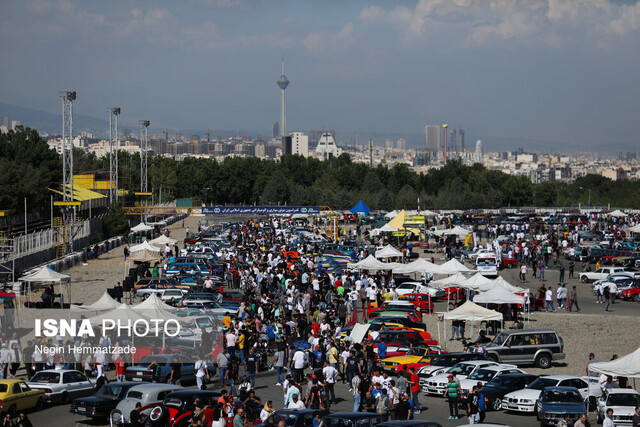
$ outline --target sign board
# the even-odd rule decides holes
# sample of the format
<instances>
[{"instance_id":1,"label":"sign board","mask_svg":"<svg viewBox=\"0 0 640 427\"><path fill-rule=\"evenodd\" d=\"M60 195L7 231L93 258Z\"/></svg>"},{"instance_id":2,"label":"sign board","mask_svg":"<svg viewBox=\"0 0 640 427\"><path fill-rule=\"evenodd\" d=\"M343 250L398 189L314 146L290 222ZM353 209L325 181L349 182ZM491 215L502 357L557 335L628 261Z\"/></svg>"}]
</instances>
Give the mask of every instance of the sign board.
<instances>
[{"instance_id":1,"label":"sign board","mask_svg":"<svg viewBox=\"0 0 640 427\"><path fill-rule=\"evenodd\" d=\"M425 217L423 216L407 216L404 221L404 225L424 225L425 223Z\"/></svg>"},{"instance_id":2,"label":"sign board","mask_svg":"<svg viewBox=\"0 0 640 427\"><path fill-rule=\"evenodd\" d=\"M468 234L466 235L465 236L465 246L474 246L473 234Z\"/></svg>"},{"instance_id":3,"label":"sign board","mask_svg":"<svg viewBox=\"0 0 640 427\"><path fill-rule=\"evenodd\" d=\"M318 207L281 206L231 206L229 207L219 206L213 207L202 207L202 214L209 215L282 215L305 214L320 214L320 208Z\"/></svg>"},{"instance_id":4,"label":"sign board","mask_svg":"<svg viewBox=\"0 0 640 427\"><path fill-rule=\"evenodd\" d=\"M78 201L54 201L54 206L80 206L82 202Z\"/></svg>"},{"instance_id":5,"label":"sign board","mask_svg":"<svg viewBox=\"0 0 640 427\"><path fill-rule=\"evenodd\" d=\"M350 334L350 337L354 343L361 343L365 337L367 337L369 329L372 324L364 324L356 323L353 328Z\"/></svg>"}]
</instances>

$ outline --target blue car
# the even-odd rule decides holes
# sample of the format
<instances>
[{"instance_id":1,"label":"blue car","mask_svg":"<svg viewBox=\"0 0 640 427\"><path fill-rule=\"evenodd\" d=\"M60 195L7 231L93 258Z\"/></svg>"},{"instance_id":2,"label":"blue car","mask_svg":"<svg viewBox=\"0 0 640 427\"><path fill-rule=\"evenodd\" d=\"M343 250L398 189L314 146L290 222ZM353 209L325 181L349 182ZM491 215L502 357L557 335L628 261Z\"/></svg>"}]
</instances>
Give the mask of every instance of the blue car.
<instances>
[{"instance_id":1,"label":"blue car","mask_svg":"<svg viewBox=\"0 0 640 427\"><path fill-rule=\"evenodd\" d=\"M578 389L574 387L546 387L542 392L535 404L536 415L542 426L555 426L560 420L564 419L565 414L570 415L570 426L584 413L588 412L584 401Z\"/></svg>"}]
</instances>

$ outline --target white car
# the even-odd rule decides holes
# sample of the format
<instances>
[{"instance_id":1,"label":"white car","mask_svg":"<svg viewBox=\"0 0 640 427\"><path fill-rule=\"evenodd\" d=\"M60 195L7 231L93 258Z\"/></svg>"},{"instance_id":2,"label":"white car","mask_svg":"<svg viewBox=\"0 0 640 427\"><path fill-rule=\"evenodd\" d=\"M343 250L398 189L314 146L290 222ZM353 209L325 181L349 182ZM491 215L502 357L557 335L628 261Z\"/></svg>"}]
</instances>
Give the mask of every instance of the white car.
<instances>
[{"instance_id":1,"label":"white car","mask_svg":"<svg viewBox=\"0 0 640 427\"><path fill-rule=\"evenodd\" d=\"M611 266L607 267L603 267L599 268L592 272L586 272L580 273L579 279L582 283L593 282L593 281L606 279L610 274L621 273L628 271L626 267L616 267Z\"/></svg>"},{"instance_id":2,"label":"white car","mask_svg":"<svg viewBox=\"0 0 640 427\"><path fill-rule=\"evenodd\" d=\"M73 370L58 370L50 369L38 372L28 381L28 385L33 389L38 389L46 391L44 397L45 402L66 403L70 402L74 398L87 396L93 394L95 390L95 386L92 381L79 371Z\"/></svg>"},{"instance_id":3,"label":"white car","mask_svg":"<svg viewBox=\"0 0 640 427\"><path fill-rule=\"evenodd\" d=\"M509 411L534 413L535 407L535 401L539 398L542 391L545 387L554 387L558 386L569 387L576 387L585 400L589 394L589 385L585 378L567 375L552 375L550 376L543 376L538 378L528 385L526 388L509 393L504 396L502 402L502 408Z\"/></svg>"},{"instance_id":4,"label":"white car","mask_svg":"<svg viewBox=\"0 0 640 427\"><path fill-rule=\"evenodd\" d=\"M448 375L455 374L458 381L464 380L465 379L474 372L480 369L491 366L497 366L498 363L486 360L473 360L469 361L461 362L446 370L429 378L426 382L426 388L422 388L426 393L443 396L448 382Z\"/></svg>"},{"instance_id":5,"label":"white car","mask_svg":"<svg viewBox=\"0 0 640 427\"><path fill-rule=\"evenodd\" d=\"M527 373L514 365L506 364L497 364L499 365L485 367L475 371L464 380L459 381L462 392L465 397L472 389L472 388L479 383L485 384L497 376L504 374L508 374Z\"/></svg>"},{"instance_id":6,"label":"white car","mask_svg":"<svg viewBox=\"0 0 640 427\"><path fill-rule=\"evenodd\" d=\"M161 405L166 395L172 392L184 389L182 386L169 384L157 383L149 383L135 386L130 388L127 392L125 399L119 402L115 409L110 414L109 419L112 426L122 426L129 423L130 412L135 409L136 403L140 402L143 408L142 415L148 415L155 406Z\"/></svg>"},{"instance_id":7,"label":"white car","mask_svg":"<svg viewBox=\"0 0 640 427\"><path fill-rule=\"evenodd\" d=\"M636 406L640 406L640 393L633 389L628 389L614 388L605 390L600 398L597 402L597 422L600 424L606 416L607 410L612 408L613 412L613 420L616 426L627 424L631 425Z\"/></svg>"},{"instance_id":8,"label":"white car","mask_svg":"<svg viewBox=\"0 0 640 427\"><path fill-rule=\"evenodd\" d=\"M166 289L162 291L161 291L159 295L158 295L162 301L168 301L172 299L173 298L177 301L183 298L188 292L187 290L181 289Z\"/></svg>"},{"instance_id":9,"label":"white car","mask_svg":"<svg viewBox=\"0 0 640 427\"><path fill-rule=\"evenodd\" d=\"M422 282L412 281L408 281L410 282L405 282L399 285L395 288L397 294L400 296L411 293L429 294L431 298L435 298L444 297L446 294L444 290L442 289L423 284Z\"/></svg>"}]
</instances>

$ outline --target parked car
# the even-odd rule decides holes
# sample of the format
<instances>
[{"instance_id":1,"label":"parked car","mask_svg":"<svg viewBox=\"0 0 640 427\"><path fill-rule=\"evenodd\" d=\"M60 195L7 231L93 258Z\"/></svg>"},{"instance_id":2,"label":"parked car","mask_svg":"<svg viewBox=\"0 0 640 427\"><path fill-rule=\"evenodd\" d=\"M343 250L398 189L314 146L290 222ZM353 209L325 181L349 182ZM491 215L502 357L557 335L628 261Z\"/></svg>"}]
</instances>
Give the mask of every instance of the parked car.
<instances>
[{"instance_id":1,"label":"parked car","mask_svg":"<svg viewBox=\"0 0 640 427\"><path fill-rule=\"evenodd\" d=\"M525 388L506 394L502 400L502 409L515 412L528 412L533 413L535 410L534 404L542 392L547 387L574 387L579 391L582 398L586 400L589 395L589 386L588 382L581 378L575 376L563 375L554 375L550 376L542 376L536 379Z\"/></svg>"},{"instance_id":2,"label":"parked car","mask_svg":"<svg viewBox=\"0 0 640 427\"><path fill-rule=\"evenodd\" d=\"M189 286L185 285L162 284L151 284L136 291L136 296L145 299L149 297L153 293L157 294L160 297L166 290L177 291L182 294L186 294L189 290L184 288Z\"/></svg>"},{"instance_id":3,"label":"parked car","mask_svg":"<svg viewBox=\"0 0 640 427\"><path fill-rule=\"evenodd\" d=\"M474 372L485 367L498 365L496 362L485 360L471 360L469 361L460 362L449 368L444 368L440 371L434 371L434 375L426 381L426 386L422 391L431 394L443 396L448 382L448 375L455 374L458 381L460 381L466 378Z\"/></svg>"},{"instance_id":4,"label":"parked car","mask_svg":"<svg viewBox=\"0 0 640 427\"><path fill-rule=\"evenodd\" d=\"M536 379L537 379L537 375L527 374L504 374L496 377L484 385L481 392L485 395L486 407L490 410L498 410L502 409L502 401L504 396L509 393L524 388Z\"/></svg>"},{"instance_id":5,"label":"parked car","mask_svg":"<svg viewBox=\"0 0 640 427\"><path fill-rule=\"evenodd\" d=\"M558 422L564 418L565 414L570 415L570 422L573 424L583 413L587 413L587 408L581 395L577 389L573 387L547 387L542 392L539 398L536 402L536 415L542 426L556 426Z\"/></svg>"},{"instance_id":6,"label":"parked car","mask_svg":"<svg viewBox=\"0 0 640 427\"><path fill-rule=\"evenodd\" d=\"M390 357L386 358L381 361L382 367L393 372L397 371L404 370L406 366L423 361L427 362L438 356L439 352L433 352L430 348L425 346L426 347L413 347L407 352L405 356L395 357Z\"/></svg>"},{"instance_id":7,"label":"parked car","mask_svg":"<svg viewBox=\"0 0 640 427\"><path fill-rule=\"evenodd\" d=\"M597 422L602 423L609 409L613 409L613 420L616 425L627 424L631 424L633 415L635 414L635 407L640 405L640 393L632 389L627 389L616 388L603 391L603 394L597 402Z\"/></svg>"},{"instance_id":8,"label":"parked car","mask_svg":"<svg viewBox=\"0 0 640 427\"><path fill-rule=\"evenodd\" d=\"M506 374L525 374L525 372L513 365L503 364L497 364L499 365L485 367L481 369L477 370L459 383L464 397L471 391L473 387L479 383L485 384L497 377Z\"/></svg>"},{"instance_id":9,"label":"parked car","mask_svg":"<svg viewBox=\"0 0 640 427\"><path fill-rule=\"evenodd\" d=\"M58 370L51 369L38 372L28 381L28 385L33 389L44 390L44 402L68 403L73 398L85 396L93 394L94 390L94 383L82 373L75 370Z\"/></svg>"},{"instance_id":10,"label":"parked car","mask_svg":"<svg viewBox=\"0 0 640 427\"><path fill-rule=\"evenodd\" d=\"M389 421L377 424L376 427L443 427L440 423L430 421L416 420L403 420L401 421L398 420L394 421Z\"/></svg>"},{"instance_id":11,"label":"parked car","mask_svg":"<svg viewBox=\"0 0 640 427\"><path fill-rule=\"evenodd\" d=\"M163 290L159 293L159 297L162 301L167 302L172 299L175 301L179 301L189 292L182 289L166 289L164 290Z\"/></svg>"},{"instance_id":12,"label":"parked car","mask_svg":"<svg viewBox=\"0 0 640 427\"><path fill-rule=\"evenodd\" d=\"M268 419L273 426L277 426L282 420L287 427L307 427L313 425L313 420L318 412L318 410L310 409L294 410L285 409L281 410L278 410L272 413ZM263 426L267 424L259 424L259 426Z\"/></svg>"},{"instance_id":13,"label":"parked car","mask_svg":"<svg viewBox=\"0 0 640 427\"><path fill-rule=\"evenodd\" d=\"M560 360L565 358L564 349L564 342L560 336L552 329L524 329L520 330L506 330L502 332L490 343L485 346L486 357L490 360L502 363L525 364L534 364L540 368L545 369L551 367L551 360Z\"/></svg>"},{"instance_id":14,"label":"parked car","mask_svg":"<svg viewBox=\"0 0 640 427\"><path fill-rule=\"evenodd\" d=\"M592 272L581 272L579 278L582 283L585 283L603 279L605 279L611 274L624 272L628 270L626 267L621 267L610 266L606 267L602 267Z\"/></svg>"},{"instance_id":15,"label":"parked car","mask_svg":"<svg viewBox=\"0 0 640 427\"><path fill-rule=\"evenodd\" d=\"M168 265L166 270L164 273L165 275L170 276L176 274L180 274L183 272L187 274L204 277L209 275L209 271L208 267L203 264L199 264L194 262L190 262L180 263L175 262Z\"/></svg>"},{"instance_id":16,"label":"parked car","mask_svg":"<svg viewBox=\"0 0 640 427\"><path fill-rule=\"evenodd\" d=\"M12 417L19 411L28 410L34 408L38 410L42 408L45 398L43 390L35 389L31 388L25 381L18 379L2 379L0 382L0 412L12 415Z\"/></svg>"},{"instance_id":17,"label":"parked car","mask_svg":"<svg viewBox=\"0 0 640 427\"><path fill-rule=\"evenodd\" d=\"M432 298L428 294L424 293L407 293L400 298L409 302L414 305L417 310L420 310L421 313L432 313L434 305Z\"/></svg>"},{"instance_id":18,"label":"parked car","mask_svg":"<svg viewBox=\"0 0 640 427\"><path fill-rule=\"evenodd\" d=\"M105 384L97 391L92 396L74 399L70 406L70 412L77 414L94 418L106 418L110 415L111 411L115 409L118 403L125 398L127 392L130 388L140 384L135 382L116 382Z\"/></svg>"},{"instance_id":19,"label":"parked car","mask_svg":"<svg viewBox=\"0 0 640 427\"><path fill-rule=\"evenodd\" d=\"M153 284L158 285L171 285L176 286L180 284L180 283L172 278L168 277L143 277L135 283L134 288L135 291Z\"/></svg>"},{"instance_id":20,"label":"parked car","mask_svg":"<svg viewBox=\"0 0 640 427\"><path fill-rule=\"evenodd\" d=\"M325 416L323 419L327 427L375 427L383 421L382 415L374 413L358 412L345 412L343 413L336 413Z\"/></svg>"},{"instance_id":21,"label":"parked car","mask_svg":"<svg viewBox=\"0 0 640 427\"><path fill-rule=\"evenodd\" d=\"M460 362L471 360L485 360L486 358L484 354L480 353L465 353L451 353L441 354L434 357L427 363L421 364L423 365L413 364L416 369L416 373L419 377L419 382L422 390L425 391L427 386L427 382L430 377L443 371L443 370L453 366Z\"/></svg>"},{"instance_id":22,"label":"parked car","mask_svg":"<svg viewBox=\"0 0 640 427\"><path fill-rule=\"evenodd\" d=\"M135 407L138 402L143 406L142 415L148 415L155 406L159 406L168 394L179 390L183 390L182 386L169 384L153 383L147 384L139 384L129 389L126 394L126 397L119 402L114 410L109 415L109 419L111 426L122 426L128 424L130 420L129 417L131 412Z\"/></svg>"},{"instance_id":23,"label":"parked car","mask_svg":"<svg viewBox=\"0 0 640 427\"><path fill-rule=\"evenodd\" d=\"M195 360L183 354L159 354L157 355L144 356L138 365L127 367L125 371L125 375L126 381L138 381L151 382L153 378L153 374L152 370L148 368L151 363L155 361L161 368L160 381L167 383L171 373L171 366L174 356L180 364L181 378L181 384L195 383ZM210 366L208 366L211 377L215 374L214 368Z\"/></svg>"},{"instance_id":24,"label":"parked car","mask_svg":"<svg viewBox=\"0 0 640 427\"><path fill-rule=\"evenodd\" d=\"M204 410L204 419L205 425L209 425L213 419L213 411L217 401L221 394L220 392L207 390L180 390L167 394L161 405L154 407L149 414L149 425L154 426L171 427L186 426L193 415L194 405L195 398L199 398L209 408Z\"/></svg>"}]
</instances>

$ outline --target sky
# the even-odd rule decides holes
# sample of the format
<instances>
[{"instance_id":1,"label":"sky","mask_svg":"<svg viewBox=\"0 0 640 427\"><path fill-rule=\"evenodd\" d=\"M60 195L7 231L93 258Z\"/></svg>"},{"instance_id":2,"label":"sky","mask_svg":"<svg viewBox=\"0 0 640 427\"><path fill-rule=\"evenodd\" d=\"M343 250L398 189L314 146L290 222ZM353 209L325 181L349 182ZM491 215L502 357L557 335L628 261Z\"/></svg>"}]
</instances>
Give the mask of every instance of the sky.
<instances>
[{"instance_id":1,"label":"sky","mask_svg":"<svg viewBox=\"0 0 640 427\"><path fill-rule=\"evenodd\" d=\"M291 82L287 91L287 130L334 129L345 132L391 132L424 133L424 125L446 123L466 129L468 138L513 138L582 144L585 148L624 143L634 150L640 140L638 125L640 109L640 3L632 0L431 0L407 1L310 0L0 0L0 101L54 113L60 110L59 90L77 90L76 112L107 119L108 106L122 107L121 123L136 124L139 119L150 119L152 128L249 130L269 134L274 121L279 119L280 97L276 81L281 73L281 57L285 54L285 74Z\"/></svg>"}]
</instances>

